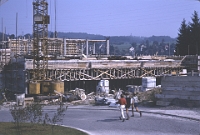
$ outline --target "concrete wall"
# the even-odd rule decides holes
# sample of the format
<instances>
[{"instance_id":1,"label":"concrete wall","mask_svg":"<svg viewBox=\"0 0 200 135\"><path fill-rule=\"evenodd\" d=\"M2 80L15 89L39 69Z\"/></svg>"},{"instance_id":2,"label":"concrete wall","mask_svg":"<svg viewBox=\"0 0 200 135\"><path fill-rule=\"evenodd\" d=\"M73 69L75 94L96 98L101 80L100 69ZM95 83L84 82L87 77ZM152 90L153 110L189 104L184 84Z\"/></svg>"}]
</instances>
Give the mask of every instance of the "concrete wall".
<instances>
[{"instance_id":1,"label":"concrete wall","mask_svg":"<svg viewBox=\"0 0 200 135\"><path fill-rule=\"evenodd\" d=\"M200 77L198 76L166 76L161 79L161 84L162 94L158 94L154 95L160 100L157 103L157 105L165 106L171 104L183 105L187 105L193 103L191 104L200 106Z\"/></svg>"}]
</instances>

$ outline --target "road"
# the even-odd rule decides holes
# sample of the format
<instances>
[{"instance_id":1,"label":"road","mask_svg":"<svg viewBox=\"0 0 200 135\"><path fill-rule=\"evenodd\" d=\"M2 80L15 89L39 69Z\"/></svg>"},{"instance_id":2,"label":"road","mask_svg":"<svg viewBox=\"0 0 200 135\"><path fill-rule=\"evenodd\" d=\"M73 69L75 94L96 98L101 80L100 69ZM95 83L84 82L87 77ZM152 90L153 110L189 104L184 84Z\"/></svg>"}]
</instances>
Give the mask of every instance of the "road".
<instances>
[{"instance_id":1,"label":"road","mask_svg":"<svg viewBox=\"0 0 200 135\"><path fill-rule=\"evenodd\" d=\"M200 133L200 122L191 120L167 116L144 113L142 117L139 116L139 113L135 113L135 117L132 117L124 122L122 122L119 118L120 113L118 109L95 109L98 107L92 108L94 107L87 108L69 107L65 114L65 116L63 120L63 125L75 127L89 132L90 134L95 135L124 135L122 134L129 135L183 135L199 135Z\"/></svg>"},{"instance_id":2,"label":"road","mask_svg":"<svg viewBox=\"0 0 200 135\"><path fill-rule=\"evenodd\" d=\"M87 132L92 135L148 135L200 135L200 121L198 121L169 116L156 114L143 113L141 118L138 113L135 113L135 117L131 117L130 119L123 122L119 119L120 111L116 108L110 109L99 107L95 107L91 106L86 108L77 106L70 106L65 113L65 115L61 124L65 126L68 126L77 128ZM0 121L12 121L12 119L8 109L0 109ZM43 109L50 114L55 113L57 106L48 106Z\"/></svg>"}]
</instances>

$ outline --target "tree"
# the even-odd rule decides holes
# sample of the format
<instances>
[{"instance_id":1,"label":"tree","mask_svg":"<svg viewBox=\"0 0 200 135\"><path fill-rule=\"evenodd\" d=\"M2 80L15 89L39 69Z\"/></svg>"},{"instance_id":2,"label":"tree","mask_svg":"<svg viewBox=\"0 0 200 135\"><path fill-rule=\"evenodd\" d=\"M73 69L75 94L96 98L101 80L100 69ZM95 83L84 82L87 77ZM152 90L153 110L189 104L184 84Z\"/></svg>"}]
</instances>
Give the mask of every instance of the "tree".
<instances>
[{"instance_id":1,"label":"tree","mask_svg":"<svg viewBox=\"0 0 200 135\"><path fill-rule=\"evenodd\" d=\"M22 123L27 122L35 123L39 123L41 121L42 113L42 106L39 104L33 104L29 105L25 106L27 107L15 106L14 107L10 109L10 112L13 118L14 122L14 123L19 134L21 134L21 131Z\"/></svg>"},{"instance_id":2,"label":"tree","mask_svg":"<svg viewBox=\"0 0 200 135\"><path fill-rule=\"evenodd\" d=\"M176 50L176 55L182 55L180 56L187 55L189 51L188 51L190 43L190 31L189 27L186 23L186 21L184 18L181 24L181 29L180 27L177 39Z\"/></svg>"},{"instance_id":3,"label":"tree","mask_svg":"<svg viewBox=\"0 0 200 135\"><path fill-rule=\"evenodd\" d=\"M25 34L24 37L27 39L32 39L32 35L28 33L29 34Z\"/></svg>"},{"instance_id":4,"label":"tree","mask_svg":"<svg viewBox=\"0 0 200 135\"><path fill-rule=\"evenodd\" d=\"M62 118L63 118L65 114L64 114L67 109L67 107L64 107L64 106L61 102L59 107L51 118L48 113L43 114L43 106L41 104L35 103L37 104L31 104L24 107L19 106L15 106L12 108L10 110L11 115L12 115L15 126L19 134L23 134L21 132L21 130L23 123L27 122L31 122L32 124L32 126L37 123L40 124L46 125L47 124L51 124L52 128L52 133L53 133L56 123L62 122Z\"/></svg>"},{"instance_id":5,"label":"tree","mask_svg":"<svg viewBox=\"0 0 200 135\"><path fill-rule=\"evenodd\" d=\"M15 35L13 34L12 34L8 37L11 39L15 39Z\"/></svg>"},{"instance_id":6,"label":"tree","mask_svg":"<svg viewBox=\"0 0 200 135\"><path fill-rule=\"evenodd\" d=\"M192 22L187 25L185 19L182 21L181 28L179 30L176 46L176 55L196 55L200 54L200 36L199 38L200 32L200 24L198 14L195 10L194 13L191 19L192 19Z\"/></svg>"},{"instance_id":7,"label":"tree","mask_svg":"<svg viewBox=\"0 0 200 135\"><path fill-rule=\"evenodd\" d=\"M199 38L200 34L200 26L199 19L198 15L196 11L195 10L192 18L192 23L189 23L190 29L190 35L191 33L190 37L191 41L190 39L191 48L189 52L194 55L199 54L200 50L200 36Z\"/></svg>"}]
</instances>

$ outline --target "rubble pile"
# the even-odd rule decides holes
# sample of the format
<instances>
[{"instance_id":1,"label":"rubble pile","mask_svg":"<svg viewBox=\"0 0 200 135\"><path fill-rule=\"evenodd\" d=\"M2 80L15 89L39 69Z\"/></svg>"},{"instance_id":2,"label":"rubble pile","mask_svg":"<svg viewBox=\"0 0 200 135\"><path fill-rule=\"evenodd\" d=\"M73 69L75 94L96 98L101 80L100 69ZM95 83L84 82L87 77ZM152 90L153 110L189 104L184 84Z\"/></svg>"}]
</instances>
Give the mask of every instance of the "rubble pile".
<instances>
[{"instance_id":1,"label":"rubble pile","mask_svg":"<svg viewBox=\"0 0 200 135\"><path fill-rule=\"evenodd\" d=\"M162 92L161 88L157 87L159 88L154 88L150 90L142 92L139 92L138 95L139 100L140 98L140 102L142 105L146 105L146 106L150 105L151 106L156 105L157 98L156 100L155 94L157 94L162 93Z\"/></svg>"},{"instance_id":2,"label":"rubble pile","mask_svg":"<svg viewBox=\"0 0 200 135\"><path fill-rule=\"evenodd\" d=\"M54 94L45 96L43 95L38 95L33 98L34 97L28 97L24 98L25 106L27 103L29 104L33 102L40 102L40 104L49 105L55 104L59 104L60 102L64 102L69 105L90 105L88 104L97 105L110 105L111 103L115 105L116 101L120 98L120 96L122 93L127 95L127 94L131 96L132 98L132 92L125 91L120 89L118 90L110 90L110 92L108 93L104 92L106 93L97 94L94 92L88 93L90 94L85 94L85 90L83 89L77 88L75 89L70 91L63 94L58 92L59 91L54 90ZM138 96L142 105L148 105L149 103L154 104L156 101L155 94L160 93L161 93L161 88L155 88L153 89L148 91L142 92L138 92Z\"/></svg>"}]
</instances>

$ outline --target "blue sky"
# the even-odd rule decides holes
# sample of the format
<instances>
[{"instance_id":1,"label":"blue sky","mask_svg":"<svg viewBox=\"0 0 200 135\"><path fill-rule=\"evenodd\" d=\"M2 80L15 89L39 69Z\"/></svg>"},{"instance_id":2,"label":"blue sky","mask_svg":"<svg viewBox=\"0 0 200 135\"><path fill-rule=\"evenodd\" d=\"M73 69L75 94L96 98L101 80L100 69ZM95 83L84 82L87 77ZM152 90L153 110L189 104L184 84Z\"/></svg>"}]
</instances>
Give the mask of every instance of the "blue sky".
<instances>
[{"instance_id":1,"label":"blue sky","mask_svg":"<svg viewBox=\"0 0 200 135\"><path fill-rule=\"evenodd\" d=\"M57 31L62 32L85 32L91 34L98 34L106 36L143 36L148 37L153 35L158 36L164 36L177 37L180 26L185 17L187 23L191 22L191 18L195 11L197 11L200 17L200 2L196 0L56 0L56 22L55 19L55 0L46 0L49 4L49 14L51 18L51 23L48 27L49 31L55 31L55 25ZM18 35L22 35L28 33L32 33L32 29L33 20L32 14L33 9L32 2L35 0L9 0L0 6L0 31L6 31L7 34L16 34L16 14L18 14L18 20L17 31Z\"/></svg>"}]
</instances>

